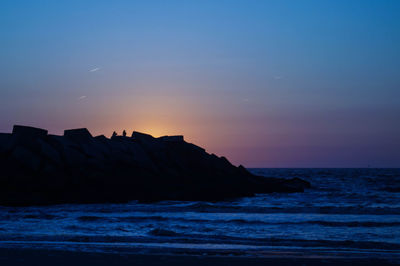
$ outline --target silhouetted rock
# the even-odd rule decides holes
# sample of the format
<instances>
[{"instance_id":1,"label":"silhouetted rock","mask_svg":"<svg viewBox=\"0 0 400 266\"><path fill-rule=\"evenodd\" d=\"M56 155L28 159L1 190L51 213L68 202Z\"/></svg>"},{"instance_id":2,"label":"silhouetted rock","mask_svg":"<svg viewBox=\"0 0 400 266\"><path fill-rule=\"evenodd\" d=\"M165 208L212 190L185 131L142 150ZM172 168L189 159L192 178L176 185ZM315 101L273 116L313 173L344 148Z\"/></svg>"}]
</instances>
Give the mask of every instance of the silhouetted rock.
<instances>
[{"instance_id":1,"label":"silhouetted rock","mask_svg":"<svg viewBox=\"0 0 400 266\"><path fill-rule=\"evenodd\" d=\"M184 141L184 137L182 135L179 135L175 136L164 136L157 138L163 141L176 142L182 142Z\"/></svg>"},{"instance_id":2,"label":"silhouetted rock","mask_svg":"<svg viewBox=\"0 0 400 266\"><path fill-rule=\"evenodd\" d=\"M42 140L39 140L40 148L40 154L45 157L45 159L49 160L49 161L58 165L60 165L62 164L62 160L59 152L49 144L46 142Z\"/></svg>"},{"instance_id":3,"label":"silhouetted rock","mask_svg":"<svg viewBox=\"0 0 400 266\"><path fill-rule=\"evenodd\" d=\"M247 171L243 166L235 167L226 158L207 153L203 148L184 141L183 136L167 136L155 138L150 135L134 131L132 137L114 136L110 139L102 135L94 138L87 129L73 129L64 131L64 136L48 135L46 130L31 127L15 126L12 134L0 134L0 168L2 172L0 179L0 205L30 205L64 203L124 202L131 200L139 200L145 202L163 200L202 200L213 201L236 197L251 196L257 193L284 192L300 192L309 187L309 183L298 178L290 179L267 178L254 175Z\"/></svg>"},{"instance_id":4,"label":"silhouetted rock","mask_svg":"<svg viewBox=\"0 0 400 266\"><path fill-rule=\"evenodd\" d=\"M76 129L64 130L64 136L74 141L79 141L77 142L86 141L92 138L92 136L89 131L85 128L79 128L81 129Z\"/></svg>"},{"instance_id":5,"label":"silhouetted rock","mask_svg":"<svg viewBox=\"0 0 400 266\"><path fill-rule=\"evenodd\" d=\"M28 149L24 147L20 146L17 146L17 147L13 149L11 156L18 161L18 162L29 170L35 172L39 170L40 166L41 160L40 156L39 156Z\"/></svg>"},{"instance_id":6,"label":"silhouetted rock","mask_svg":"<svg viewBox=\"0 0 400 266\"><path fill-rule=\"evenodd\" d=\"M10 147L10 143L11 135L12 134L0 133L0 154L7 152L7 151Z\"/></svg>"},{"instance_id":7,"label":"silhouetted rock","mask_svg":"<svg viewBox=\"0 0 400 266\"><path fill-rule=\"evenodd\" d=\"M17 136L21 136L21 137L33 139L34 138L43 138L47 136L48 131L43 129L33 127L17 125L14 125L12 135Z\"/></svg>"},{"instance_id":8,"label":"silhouetted rock","mask_svg":"<svg viewBox=\"0 0 400 266\"><path fill-rule=\"evenodd\" d=\"M104 135L100 135L95 137L94 138L99 141L106 142L108 140L107 137L104 136Z\"/></svg>"},{"instance_id":9,"label":"silhouetted rock","mask_svg":"<svg viewBox=\"0 0 400 266\"><path fill-rule=\"evenodd\" d=\"M143 133L135 131L134 130L131 137L136 140L143 141L150 140L150 141L154 139L154 137L148 134Z\"/></svg>"}]
</instances>

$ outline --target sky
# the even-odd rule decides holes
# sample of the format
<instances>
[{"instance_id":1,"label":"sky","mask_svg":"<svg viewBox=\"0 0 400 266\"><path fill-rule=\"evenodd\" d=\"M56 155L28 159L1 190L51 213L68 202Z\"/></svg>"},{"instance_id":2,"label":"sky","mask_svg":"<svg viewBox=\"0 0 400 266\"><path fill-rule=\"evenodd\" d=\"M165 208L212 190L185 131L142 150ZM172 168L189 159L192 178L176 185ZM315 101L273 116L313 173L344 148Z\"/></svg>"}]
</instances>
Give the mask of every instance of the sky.
<instances>
[{"instance_id":1,"label":"sky","mask_svg":"<svg viewBox=\"0 0 400 266\"><path fill-rule=\"evenodd\" d=\"M93 135L111 135L114 130L120 134L124 128L129 133L133 130L149 133L155 136L183 134L186 140L206 148L208 152L227 157L233 164L251 167L400 167L400 1L373 0L299 1L214 0L190 1L163 0L123 1L82 0L78 1L41 1L1 0L0 6L0 132L11 132L13 124L28 125L48 129L51 134L62 134L64 129L87 127Z\"/></svg>"}]
</instances>

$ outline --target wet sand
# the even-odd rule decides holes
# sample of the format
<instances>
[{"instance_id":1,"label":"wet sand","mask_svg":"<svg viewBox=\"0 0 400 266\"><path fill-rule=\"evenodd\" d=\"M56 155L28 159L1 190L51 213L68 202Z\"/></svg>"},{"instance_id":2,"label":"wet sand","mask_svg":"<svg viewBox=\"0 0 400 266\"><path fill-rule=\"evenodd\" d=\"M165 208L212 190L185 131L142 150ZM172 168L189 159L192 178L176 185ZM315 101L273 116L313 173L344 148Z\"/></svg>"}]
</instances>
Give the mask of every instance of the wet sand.
<instances>
[{"instance_id":1,"label":"wet sand","mask_svg":"<svg viewBox=\"0 0 400 266\"><path fill-rule=\"evenodd\" d=\"M306 257L285 257L273 256L260 258L250 257L197 256L187 255L149 255L127 254L103 253L96 253L52 250L16 249L0 248L0 265L4 266L13 265L42 265L40 266L53 265L59 266L68 265L81 266L94 265L134 265L157 266L165 265L184 266L190 265L199 266L223 265L235 266L244 265L248 266L263 265L381 265L396 265L396 261L391 261L387 259L373 258L354 258L310 256Z\"/></svg>"}]
</instances>

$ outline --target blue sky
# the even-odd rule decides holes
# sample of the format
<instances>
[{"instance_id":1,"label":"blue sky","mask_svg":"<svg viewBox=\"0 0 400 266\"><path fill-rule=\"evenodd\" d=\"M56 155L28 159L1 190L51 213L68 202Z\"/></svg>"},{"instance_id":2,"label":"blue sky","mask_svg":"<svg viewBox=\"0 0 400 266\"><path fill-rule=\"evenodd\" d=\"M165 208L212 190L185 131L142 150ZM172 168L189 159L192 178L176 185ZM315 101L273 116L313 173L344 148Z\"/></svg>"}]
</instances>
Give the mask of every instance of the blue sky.
<instances>
[{"instance_id":1,"label":"blue sky","mask_svg":"<svg viewBox=\"0 0 400 266\"><path fill-rule=\"evenodd\" d=\"M148 132L155 135L184 134L187 140L206 147L208 151L227 156L233 163L253 167L361 167L369 165L380 167L400 167L400 1L224 1L1 1L0 6L0 130L6 132L11 130L13 124L26 124L46 128L59 135L64 128L87 127L92 133L110 135L113 130L136 130Z\"/></svg>"}]
</instances>

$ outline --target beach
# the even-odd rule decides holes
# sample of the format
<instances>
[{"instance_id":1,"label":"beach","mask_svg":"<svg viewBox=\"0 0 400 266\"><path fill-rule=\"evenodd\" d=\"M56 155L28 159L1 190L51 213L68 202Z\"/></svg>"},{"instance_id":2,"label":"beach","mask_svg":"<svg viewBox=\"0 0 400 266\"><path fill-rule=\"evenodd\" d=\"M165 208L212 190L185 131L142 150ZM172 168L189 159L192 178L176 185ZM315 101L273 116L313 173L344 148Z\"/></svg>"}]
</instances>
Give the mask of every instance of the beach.
<instances>
[{"instance_id":1,"label":"beach","mask_svg":"<svg viewBox=\"0 0 400 266\"><path fill-rule=\"evenodd\" d=\"M67 265L81 266L92 265L140 265L153 266L170 265L181 266L190 265L194 266L213 265L217 266L221 265L232 266L247 265L247 266L270 265L382 265L395 265L397 262L386 259L350 257L351 258L339 257L322 257L318 256L298 257L287 257L275 254L271 254L266 257L240 257L218 256L190 255L152 255L130 254L100 253L47 250L21 249L10 249L0 248L0 265L8 266L29 265L56 265L60 266Z\"/></svg>"}]
</instances>

